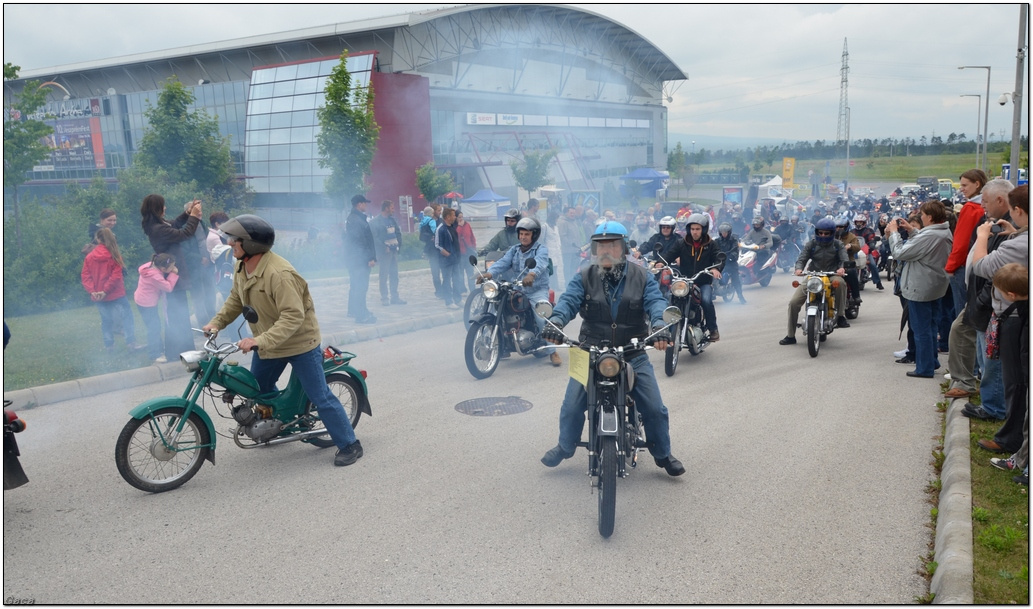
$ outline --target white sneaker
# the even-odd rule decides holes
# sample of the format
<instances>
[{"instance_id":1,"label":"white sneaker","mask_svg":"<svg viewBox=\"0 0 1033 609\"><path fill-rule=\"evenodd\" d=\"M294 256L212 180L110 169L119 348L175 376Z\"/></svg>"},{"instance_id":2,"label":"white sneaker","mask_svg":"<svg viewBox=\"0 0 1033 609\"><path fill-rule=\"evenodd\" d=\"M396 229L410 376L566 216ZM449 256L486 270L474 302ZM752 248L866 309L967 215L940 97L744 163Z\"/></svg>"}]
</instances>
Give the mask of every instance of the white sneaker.
<instances>
[{"instance_id":1,"label":"white sneaker","mask_svg":"<svg viewBox=\"0 0 1033 609\"><path fill-rule=\"evenodd\" d=\"M160 356L153 361L156 363L167 363L167 361L166 357L162 355L163 356Z\"/></svg>"},{"instance_id":2,"label":"white sneaker","mask_svg":"<svg viewBox=\"0 0 1033 609\"><path fill-rule=\"evenodd\" d=\"M943 378L949 381L950 379L951 381L951 376L949 372L943 375Z\"/></svg>"},{"instance_id":3,"label":"white sneaker","mask_svg":"<svg viewBox=\"0 0 1033 609\"><path fill-rule=\"evenodd\" d=\"M902 358L906 356L908 352L906 348L902 350L894 352L894 357L898 358Z\"/></svg>"}]
</instances>

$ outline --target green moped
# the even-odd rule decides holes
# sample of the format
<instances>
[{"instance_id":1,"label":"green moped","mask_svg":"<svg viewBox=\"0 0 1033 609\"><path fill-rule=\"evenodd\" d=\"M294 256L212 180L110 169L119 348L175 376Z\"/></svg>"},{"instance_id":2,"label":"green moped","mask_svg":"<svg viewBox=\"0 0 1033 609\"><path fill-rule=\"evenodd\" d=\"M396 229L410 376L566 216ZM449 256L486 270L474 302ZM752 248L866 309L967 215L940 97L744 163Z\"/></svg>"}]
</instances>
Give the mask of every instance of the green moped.
<instances>
[{"instance_id":1,"label":"green moped","mask_svg":"<svg viewBox=\"0 0 1033 609\"><path fill-rule=\"evenodd\" d=\"M129 484L143 491L158 493L179 487L196 475L205 460L215 463L216 435L231 437L240 448L253 448L300 441L322 448L333 446L333 442L320 420L316 407L308 399L293 371L285 388L280 391L262 394L252 372L227 357L239 351L235 343L216 344L216 333L208 336L202 350L183 352L180 360L192 374L182 395L154 398L130 410L131 417L116 441L115 461L119 472ZM341 402L353 428L357 425L362 413L371 415L365 371L349 365L355 355L328 345L324 351L323 367L328 385ZM235 423L228 436L217 432L208 409ZM258 314L250 307L244 307L244 319L254 324Z\"/></svg>"}]
</instances>

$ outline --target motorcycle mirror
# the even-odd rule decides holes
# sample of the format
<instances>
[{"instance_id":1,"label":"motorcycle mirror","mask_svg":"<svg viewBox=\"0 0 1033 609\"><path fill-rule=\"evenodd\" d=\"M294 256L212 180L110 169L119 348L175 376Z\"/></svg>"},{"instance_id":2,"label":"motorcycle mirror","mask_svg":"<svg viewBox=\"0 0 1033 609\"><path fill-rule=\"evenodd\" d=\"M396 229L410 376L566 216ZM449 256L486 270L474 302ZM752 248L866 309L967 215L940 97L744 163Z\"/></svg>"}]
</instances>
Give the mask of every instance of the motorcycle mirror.
<instances>
[{"instance_id":1,"label":"motorcycle mirror","mask_svg":"<svg viewBox=\"0 0 1033 609\"><path fill-rule=\"evenodd\" d=\"M636 240L630 240L629 243L629 248L636 248L638 244Z\"/></svg>"},{"instance_id":2,"label":"motorcycle mirror","mask_svg":"<svg viewBox=\"0 0 1033 609\"><path fill-rule=\"evenodd\" d=\"M544 319L548 319L552 315L553 309L552 305L547 301L541 301L535 304L534 308L535 314Z\"/></svg>"},{"instance_id":3,"label":"motorcycle mirror","mask_svg":"<svg viewBox=\"0 0 1033 609\"><path fill-rule=\"evenodd\" d=\"M528 258L525 263L525 267L528 269L532 269L536 268L537 264L535 259L533 258Z\"/></svg>"},{"instance_id":4,"label":"motorcycle mirror","mask_svg":"<svg viewBox=\"0 0 1033 609\"><path fill-rule=\"evenodd\" d=\"M726 261L727 257L726 253L722 252L719 252L717 256L718 264L723 263Z\"/></svg>"},{"instance_id":5,"label":"motorcycle mirror","mask_svg":"<svg viewBox=\"0 0 1033 609\"><path fill-rule=\"evenodd\" d=\"M663 249L663 245L661 243L658 243L654 244L653 250L657 252L661 251Z\"/></svg>"},{"instance_id":6,"label":"motorcycle mirror","mask_svg":"<svg viewBox=\"0 0 1033 609\"><path fill-rule=\"evenodd\" d=\"M259 319L257 311L252 307L248 305L245 305L242 310L242 314L245 320L250 323L257 323Z\"/></svg>"},{"instance_id":7,"label":"motorcycle mirror","mask_svg":"<svg viewBox=\"0 0 1033 609\"><path fill-rule=\"evenodd\" d=\"M474 255L470 255L469 259L468 259L470 264L475 267L477 266L477 261L478 263L477 257Z\"/></svg>"},{"instance_id":8,"label":"motorcycle mirror","mask_svg":"<svg viewBox=\"0 0 1033 609\"><path fill-rule=\"evenodd\" d=\"M681 320L682 316L681 310L678 307L670 306L665 308L662 317L663 321L667 324L672 324Z\"/></svg>"}]
</instances>

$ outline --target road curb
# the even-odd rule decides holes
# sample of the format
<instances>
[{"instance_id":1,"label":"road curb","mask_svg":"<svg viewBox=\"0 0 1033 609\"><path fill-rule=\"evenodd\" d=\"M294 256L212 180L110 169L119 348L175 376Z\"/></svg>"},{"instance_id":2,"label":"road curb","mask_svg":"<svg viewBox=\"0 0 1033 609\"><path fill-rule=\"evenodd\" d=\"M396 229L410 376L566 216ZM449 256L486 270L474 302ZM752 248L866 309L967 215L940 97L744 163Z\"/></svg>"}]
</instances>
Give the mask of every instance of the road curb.
<instances>
[{"instance_id":1,"label":"road curb","mask_svg":"<svg viewBox=\"0 0 1033 609\"><path fill-rule=\"evenodd\" d=\"M938 564L929 587L935 604L973 604L973 542L971 512L972 506L970 442L970 422L961 412L967 399L952 399L945 414L946 420L943 445L945 457L940 476L941 483L934 548L934 561Z\"/></svg>"}]
</instances>

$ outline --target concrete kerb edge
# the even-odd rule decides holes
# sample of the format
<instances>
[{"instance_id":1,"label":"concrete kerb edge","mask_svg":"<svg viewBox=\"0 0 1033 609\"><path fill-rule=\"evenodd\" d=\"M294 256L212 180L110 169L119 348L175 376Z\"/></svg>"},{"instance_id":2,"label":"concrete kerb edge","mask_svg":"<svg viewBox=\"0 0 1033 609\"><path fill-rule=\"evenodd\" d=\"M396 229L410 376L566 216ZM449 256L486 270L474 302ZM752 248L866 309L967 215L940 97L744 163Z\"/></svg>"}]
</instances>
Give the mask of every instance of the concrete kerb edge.
<instances>
[{"instance_id":1,"label":"concrete kerb edge","mask_svg":"<svg viewBox=\"0 0 1033 609\"><path fill-rule=\"evenodd\" d=\"M929 587L935 604L973 604L973 586L972 524L971 517L972 505L970 439L970 421L960 412L968 400L962 399L953 399L945 414L944 450L945 458L940 477L942 484L940 493L934 549L934 559L938 565Z\"/></svg>"}]
</instances>

